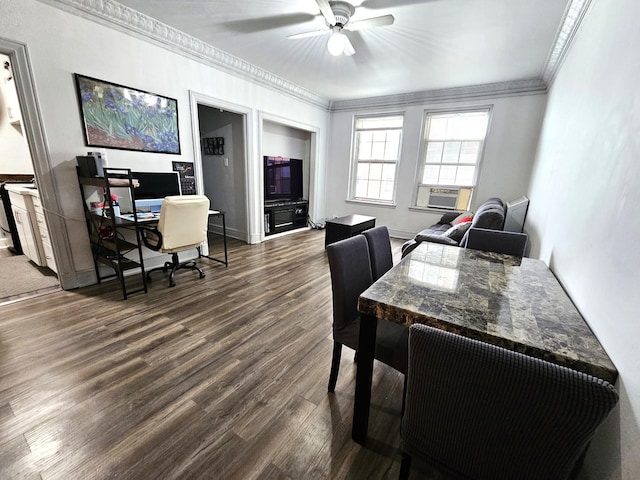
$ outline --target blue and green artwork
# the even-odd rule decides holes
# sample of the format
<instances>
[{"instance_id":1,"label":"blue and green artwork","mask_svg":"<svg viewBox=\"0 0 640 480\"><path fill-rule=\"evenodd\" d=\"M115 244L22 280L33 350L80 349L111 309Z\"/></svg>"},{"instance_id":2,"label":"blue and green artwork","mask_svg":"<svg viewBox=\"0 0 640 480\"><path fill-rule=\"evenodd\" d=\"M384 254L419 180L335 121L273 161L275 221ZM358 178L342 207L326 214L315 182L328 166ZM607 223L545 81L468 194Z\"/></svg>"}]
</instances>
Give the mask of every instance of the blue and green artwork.
<instances>
[{"instance_id":1,"label":"blue and green artwork","mask_svg":"<svg viewBox=\"0 0 640 480\"><path fill-rule=\"evenodd\" d=\"M179 154L180 148L178 126L177 100L76 74L75 76L83 120L86 145L140 151Z\"/></svg>"}]
</instances>

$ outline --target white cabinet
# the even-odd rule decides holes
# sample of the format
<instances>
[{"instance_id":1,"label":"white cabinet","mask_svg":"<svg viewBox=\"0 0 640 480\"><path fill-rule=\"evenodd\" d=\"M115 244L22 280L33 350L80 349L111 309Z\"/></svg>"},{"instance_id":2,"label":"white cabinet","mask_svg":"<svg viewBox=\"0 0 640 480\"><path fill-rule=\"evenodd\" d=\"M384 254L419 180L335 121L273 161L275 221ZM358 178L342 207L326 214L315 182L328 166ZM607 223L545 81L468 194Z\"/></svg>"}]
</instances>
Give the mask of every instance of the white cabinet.
<instances>
[{"instance_id":1,"label":"white cabinet","mask_svg":"<svg viewBox=\"0 0 640 480\"><path fill-rule=\"evenodd\" d=\"M36 242L37 238L34 234L30 216L27 210L12 203L12 209L22 248L24 254L29 258L39 265L41 261Z\"/></svg>"},{"instance_id":2,"label":"white cabinet","mask_svg":"<svg viewBox=\"0 0 640 480\"><path fill-rule=\"evenodd\" d=\"M38 223L38 216L34 204L34 198L38 204L41 217L42 225L45 225L46 242L48 243L50 257L53 262L53 257L48 234L42 213L42 209L37 191L24 185L17 184L6 186L9 196L23 252L27 257L39 266L47 266L47 258L40 229Z\"/></svg>"},{"instance_id":3,"label":"white cabinet","mask_svg":"<svg viewBox=\"0 0 640 480\"><path fill-rule=\"evenodd\" d=\"M40 252L44 257L44 265L48 267L52 270L57 273L57 268L53 254L53 251L49 234L44 215L44 211L39 196L32 196L33 204L36 216L37 226L39 232L39 236L42 243L42 251Z\"/></svg>"}]
</instances>

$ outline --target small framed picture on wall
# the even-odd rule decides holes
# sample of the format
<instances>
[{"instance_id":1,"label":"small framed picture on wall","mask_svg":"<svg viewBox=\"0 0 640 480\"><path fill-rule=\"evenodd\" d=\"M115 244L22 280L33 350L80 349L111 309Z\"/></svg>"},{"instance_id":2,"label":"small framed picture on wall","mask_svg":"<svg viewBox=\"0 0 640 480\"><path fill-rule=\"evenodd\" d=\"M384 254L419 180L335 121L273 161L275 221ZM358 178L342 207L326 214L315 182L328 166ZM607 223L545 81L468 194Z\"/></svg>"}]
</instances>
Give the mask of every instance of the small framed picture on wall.
<instances>
[{"instance_id":1,"label":"small framed picture on wall","mask_svg":"<svg viewBox=\"0 0 640 480\"><path fill-rule=\"evenodd\" d=\"M204 155L224 155L224 137L213 137L211 138L202 138L202 146Z\"/></svg>"}]
</instances>

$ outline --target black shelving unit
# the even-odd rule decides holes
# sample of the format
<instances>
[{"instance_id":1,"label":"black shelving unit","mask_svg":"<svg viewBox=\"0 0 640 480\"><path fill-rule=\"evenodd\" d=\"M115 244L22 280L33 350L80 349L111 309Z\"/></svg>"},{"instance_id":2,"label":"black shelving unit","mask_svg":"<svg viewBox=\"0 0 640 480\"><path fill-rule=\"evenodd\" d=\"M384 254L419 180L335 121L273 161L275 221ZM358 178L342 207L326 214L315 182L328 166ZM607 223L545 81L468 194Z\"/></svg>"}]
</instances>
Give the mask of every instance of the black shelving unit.
<instances>
[{"instance_id":1,"label":"black shelving unit","mask_svg":"<svg viewBox=\"0 0 640 480\"><path fill-rule=\"evenodd\" d=\"M144 268L141 239L135 209L133 180L130 169L114 168L104 168L104 177L89 177L83 176L78 168L78 177L84 211L98 283L116 276L120 283L124 300L131 294L139 292L147 292L146 278ZM132 200L133 220L126 220L115 215L112 197L112 188L123 189L128 189ZM89 203L89 195L97 192L103 203L103 207L100 212L96 212ZM102 274L100 265L105 265L111 269L113 273ZM134 241L125 239L124 231L132 232L128 237L135 237ZM134 273L126 276L125 272L139 268L139 275ZM136 282L139 277L140 283Z\"/></svg>"}]
</instances>

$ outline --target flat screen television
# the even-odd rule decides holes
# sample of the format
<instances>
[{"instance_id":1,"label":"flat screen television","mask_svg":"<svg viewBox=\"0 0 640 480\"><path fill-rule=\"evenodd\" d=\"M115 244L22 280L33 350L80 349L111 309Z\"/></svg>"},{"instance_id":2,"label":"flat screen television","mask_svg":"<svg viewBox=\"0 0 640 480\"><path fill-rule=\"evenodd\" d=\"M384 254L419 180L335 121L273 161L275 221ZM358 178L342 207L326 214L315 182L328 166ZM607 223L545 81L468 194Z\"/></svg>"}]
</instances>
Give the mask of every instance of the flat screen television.
<instances>
[{"instance_id":1,"label":"flat screen television","mask_svg":"<svg viewBox=\"0 0 640 480\"><path fill-rule=\"evenodd\" d=\"M300 200L303 196L303 161L300 159L270 156L264 156L264 183L265 191L264 193L265 201L286 200Z\"/></svg>"}]
</instances>

